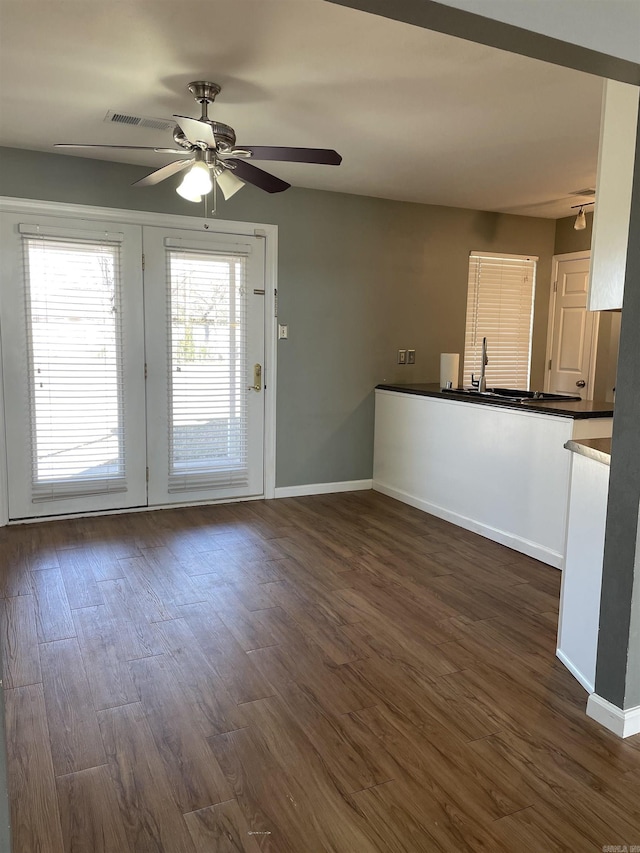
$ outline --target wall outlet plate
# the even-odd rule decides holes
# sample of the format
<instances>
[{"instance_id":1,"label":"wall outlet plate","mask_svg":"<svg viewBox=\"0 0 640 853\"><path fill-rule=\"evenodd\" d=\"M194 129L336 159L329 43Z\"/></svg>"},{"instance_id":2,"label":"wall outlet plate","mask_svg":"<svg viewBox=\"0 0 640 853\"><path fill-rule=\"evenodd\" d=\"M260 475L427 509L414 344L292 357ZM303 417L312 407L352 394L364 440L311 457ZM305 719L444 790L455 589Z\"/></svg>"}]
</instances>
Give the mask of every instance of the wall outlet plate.
<instances>
[{"instance_id":1,"label":"wall outlet plate","mask_svg":"<svg viewBox=\"0 0 640 853\"><path fill-rule=\"evenodd\" d=\"M278 324L278 340L288 340L288 324Z\"/></svg>"},{"instance_id":2,"label":"wall outlet plate","mask_svg":"<svg viewBox=\"0 0 640 853\"><path fill-rule=\"evenodd\" d=\"M415 364L416 357L416 353L415 349L410 349L408 350L407 351L407 364L411 364L409 365Z\"/></svg>"},{"instance_id":3,"label":"wall outlet plate","mask_svg":"<svg viewBox=\"0 0 640 853\"><path fill-rule=\"evenodd\" d=\"M407 351L403 349L398 349L397 363L403 365L407 363Z\"/></svg>"}]
</instances>

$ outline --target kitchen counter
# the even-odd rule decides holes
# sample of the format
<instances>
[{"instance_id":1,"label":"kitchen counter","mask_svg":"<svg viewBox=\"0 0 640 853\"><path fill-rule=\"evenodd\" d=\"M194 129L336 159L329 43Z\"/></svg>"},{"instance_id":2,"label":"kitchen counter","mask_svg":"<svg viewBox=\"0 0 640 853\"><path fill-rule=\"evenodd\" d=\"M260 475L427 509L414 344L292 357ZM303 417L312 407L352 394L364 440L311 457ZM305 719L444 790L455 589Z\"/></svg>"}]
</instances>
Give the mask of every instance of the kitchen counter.
<instances>
[{"instance_id":1,"label":"kitchen counter","mask_svg":"<svg viewBox=\"0 0 640 853\"><path fill-rule=\"evenodd\" d=\"M612 404L583 401L533 401L524 403L451 394L441 390L437 384L383 385L376 387L373 488L560 569L564 566L569 488L572 459L584 457L564 450L569 442L583 442L577 446L587 448L589 441L612 436Z\"/></svg>"},{"instance_id":2,"label":"kitchen counter","mask_svg":"<svg viewBox=\"0 0 640 853\"><path fill-rule=\"evenodd\" d=\"M611 438L599 438L597 439L592 439L570 440L564 445L566 449L601 463L610 467L611 453Z\"/></svg>"},{"instance_id":3,"label":"kitchen counter","mask_svg":"<svg viewBox=\"0 0 640 853\"><path fill-rule=\"evenodd\" d=\"M613 404L609 402L580 400L572 401L554 401L530 400L519 402L493 397L480 397L459 395L445 389L441 389L438 383L391 384L382 383L377 385L377 389L429 397L437 397L480 405L487 405L541 413L554 416L578 419L609 418L613 417Z\"/></svg>"}]
</instances>

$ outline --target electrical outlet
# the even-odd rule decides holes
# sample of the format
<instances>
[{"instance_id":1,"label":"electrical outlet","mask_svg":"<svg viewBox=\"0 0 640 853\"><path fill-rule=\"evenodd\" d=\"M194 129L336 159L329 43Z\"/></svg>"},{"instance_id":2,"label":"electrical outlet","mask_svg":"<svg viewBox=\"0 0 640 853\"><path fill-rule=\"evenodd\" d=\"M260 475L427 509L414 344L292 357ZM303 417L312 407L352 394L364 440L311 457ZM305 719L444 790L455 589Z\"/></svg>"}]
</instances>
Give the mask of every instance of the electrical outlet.
<instances>
[{"instance_id":1,"label":"electrical outlet","mask_svg":"<svg viewBox=\"0 0 640 853\"><path fill-rule=\"evenodd\" d=\"M407 351L403 349L399 349L398 352L397 363L403 365L407 363Z\"/></svg>"},{"instance_id":2,"label":"electrical outlet","mask_svg":"<svg viewBox=\"0 0 640 853\"><path fill-rule=\"evenodd\" d=\"M416 353L415 349L411 349L407 350L407 364L411 365L415 364L416 357Z\"/></svg>"},{"instance_id":3,"label":"electrical outlet","mask_svg":"<svg viewBox=\"0 0 640 853\"><path fill-rule=\"evenodd\" d=\"M288 325L284 324L278 324L278 340L288 340Z\"/></svg>"}]
</instances>

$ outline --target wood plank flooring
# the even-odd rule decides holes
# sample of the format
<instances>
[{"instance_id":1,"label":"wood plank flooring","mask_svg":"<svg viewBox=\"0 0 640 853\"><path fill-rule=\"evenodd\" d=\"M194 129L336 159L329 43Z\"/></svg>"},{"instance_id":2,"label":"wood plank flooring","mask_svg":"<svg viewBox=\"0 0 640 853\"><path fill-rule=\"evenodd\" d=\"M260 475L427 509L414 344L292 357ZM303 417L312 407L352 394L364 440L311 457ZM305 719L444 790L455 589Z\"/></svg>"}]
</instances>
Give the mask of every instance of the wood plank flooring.
<instances>
[{"instance_id":1,"label":"wood plank flooring","mask_svg":"<svg viewBox=\"0 0 640 853\"><path fill-rule=\"evenodd\" d=\"M623 742L585 717L586 694L554 656L560 572L374 492L354 493L51 522L0 529L0 614L13 853L374 853L600 851L606 846L640 845L640 736Z\"/></svg>"}]
</instances>

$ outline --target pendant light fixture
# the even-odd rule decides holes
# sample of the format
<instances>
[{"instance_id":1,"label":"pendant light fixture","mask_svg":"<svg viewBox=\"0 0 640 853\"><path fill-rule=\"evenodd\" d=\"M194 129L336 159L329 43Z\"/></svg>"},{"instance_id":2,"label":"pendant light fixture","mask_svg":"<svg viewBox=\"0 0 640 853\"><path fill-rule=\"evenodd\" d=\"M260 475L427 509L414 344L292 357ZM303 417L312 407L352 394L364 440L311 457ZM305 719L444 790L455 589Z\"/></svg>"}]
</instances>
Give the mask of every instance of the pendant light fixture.
<instances>
[{"instance_id":1,"label":"pendant light fixture","mask_svg":"<svg viewBox=\"0 0 640 853\"><path fill-rule=\"evenodd\" d=\"M572 209L579 208L579 210L574 223L574 229L579 231L586 229L587 225L585 212L584 211L584 207L586 206L595 204L595 202L588 202L578 205L572 206Z\"/></svg>"}]
</instances>

